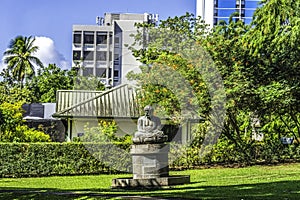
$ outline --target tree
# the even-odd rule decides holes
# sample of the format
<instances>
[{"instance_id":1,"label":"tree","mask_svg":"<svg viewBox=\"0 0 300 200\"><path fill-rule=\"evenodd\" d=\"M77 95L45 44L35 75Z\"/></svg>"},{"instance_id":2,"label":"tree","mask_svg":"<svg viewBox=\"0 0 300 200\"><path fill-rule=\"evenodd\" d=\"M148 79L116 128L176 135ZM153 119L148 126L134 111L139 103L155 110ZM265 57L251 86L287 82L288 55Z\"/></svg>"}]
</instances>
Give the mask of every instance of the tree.
<instances>
[{"instance_id":1,"label":"tree","mask_svg":"<svg viewBox=\"0 0 300 200\"><path fill-rule=\"evenodd\" d=\"M251 57L249 58L247 50L242 43L242 39L251 27L246 25L241 21L237 21L233 20L233 14L229 20L228 24L224 22L220 23L213 29L211 34L203 40L203 46L210 54L216 66L221 74L226 94L226 116L224 121L224 125L221 137L221 141L226 140L225 144L234 145L238 152L243 153L245 160L250 160L248 153L248 149L251 135L251 130L250 123L251 113L255 111L259 101L259 100L254 90L258 87L253 83L256 79L255 75L248 72L253 70Z\"/></svg>"},{"instance_id":2,"label":"tree","mask_svg":"<svg viewBox=\"0 0 300 200\"><path fill-rule=\"evenodd\" d=\"M193 113L194 117L200 115L205 116L210 109L207 105L209 104L208 91L198 67L204 67L202 58L205 53L202 50L196 43L197 39L206 33L206 26L200 18L196 18L191 14L187 13L184 16L171 18L161 22L158 27L153 27L146 24L138 24L139 31L135 36L135 42L132 47L133 54L144 64L141 68L142 73L129 73L128 78L136 80L138 85L140 85L142 90L142 103L147 104L151 104L156 106L156 112L161 112L160 114L165 117L167 116L172 117L174 121L182 120L183 115L189 114ZM134 48L137 43L143 46L138 49ZM196 52L197 56L192 54Z\"/></svg>"},{"instance_id":3,"label":"tree","mask_svg":"<svg viewBox=\"0 0 300 200\"><path fill-rule=\"evenodd\" d=\"M64 90L72 89L73 87L73 81L74 77L72 76L76 74L72 69L70 71L61 69L54 64L50 64L46 67L43 67L39 69L38 68L37 74L36 76L32 78L32 80L26 84L26 88L30 88L36 98L36 102L41 102L45 103L50 102L55 102L56 100L56 91L59 90Z\"/></svg>"},{"instance_id":4,"label":"tree","mask_svg":"<svg viewBox=\"0 0 300 200\"><path fill-rule=\"evenodd\" d=\"M241 22L234 22L232 21L228 24L221 24L214 29L212 35L207 37L205 47L213 57L214 61L222 75L226 89L227 101L227 115L223 132L224 136L234 143L239 152L244 152L245 158L250 160L251 154L251 149L254 142L251 138L251 129L250 125L251 115L258 115L262 122L262 130L267 138L272 138L272 140L267 140L271 146L279 144L279 140L278 135L288 135L287 131L294 137L300 136L299 96L299 55L300 34L299 23L299 13L300 3L289 0L264 0L260 8L257 9L253 18L253 22L250 26L246 26Z\"/></svg>"},{"instance_id":5,"label":"tree","mask_svg":"<svg viewBox=\"0 0 300 200\"><path fill-rule=\"evenodd\" d=\"M0 77L2 78L2 81L0 81L0 94L1 92L0 100L0 104L4 102L13 103L17 102L22 101L25 103L27 103L36 102L37 98L34 94L32 90L25 86L25 87L20 88L18 84L14 82L14 80L10 75L8 70L6 69L2 69L4 70L0 73Z\"/></svg>"},{"instance_id":6,"label":"tree","mask_svg":"<svg viewBox=\"0 0 300 200\"><path fill-rule=\"evenodd\" d=\"M56 102L56 94L57 90L73 90L71 89L80 90L104 90L105 88L103 84L97 77L90 76L88 77L79 76L77 67L73 67L69 70L64 70L60 68L54 64L50 64L46 67L38 68L37 74L32 80L26 83L25 88L31 89L29 90L33 92L33 94L36 98L36 102L41 102L45 103L50 102Z\"/></svg>"},{"instance_id":7,"label":"tree","mask_svg":"<svg viewBox=\"0 0 300 200\"><path fill-rule=\"evenodd\" d=\"M30 36L29 37L17 36L16 38L11 41L8 47L9 49L4 52L4 57L5 55L4 61L7 65L8 70L12 73L12 77L17 81L18 81L22 88L24 80L31 78L35 73L34 63L35 64L41 67L43 66L42 62L36 57L32 55L38 50L38 47L33 44L35 40L35 39Z\"/></svg>"},{"instance_id":8,"label":"tree","mask_svg":"<svg viewBox=\"0 0 300 200\"><path fill-rule=\"evenodd\" d=\"M299 3L293 4L291 0L283 1L272 0L263 2L263 6L255 14L253 24L247 26L241 21L236 22L230 19L228 24L222 23L217 26L210 32L201 31L191 27L188 22L193 22L193 18L178 17L176 23L174 19L169 19L161 24L165 25L164 30L159 26L153 37L149 34L150 43L133 53L146 65L142 68L142 75L132 76L137 80L142 82L149 94L151 99L155 102L170 102L173 98L164 91L160 85L150 86L157 78L152 78L149 74L153 73L160 74L167 70L158 70L161 64L169 66L174 69L183 76L185 80L189 80L193 89L197 95L197 103L200 107L199 111L209 119L209 114L211 107L210 95L204 93L210 87L199 87L206 83L197 73L197 69L205 69L204 65L197 65L198 59L194 63L184 54L188 52L191 56L190 42L195 41L208 51L222 77L226 92L227 99L226 104L226 116L223 130L223 134L229 145L233 144L237 151L242 153L246 162L252 156L251 149L254 142L251 138L251 119L256 114L263 122L263 129L266 137L274 138L274 124L272 120L281 120L280 125L286 127L279 130L288 130L300 133L299 103L299 57L299 33ZM151 33L144 27L136 39L143 41L142 33ZM167 77L162 81L172 82L173 77ZM178 37L170 30L174 30L180 34ZM169 106L172 110L179 108L175 106ZM178 105L177 101L169 105ZM279 141L272 141L273 145ZM176 52L182 52L178 56ZM196 88L200 88L199 93ZM193 34L194 29L197 33Z\"/></svg>"},{"instance_id":9,"label":"tree","mask_svg":"<svg viewBox=\"0 0 300 200\"><path fill-rule=\"evenodd\" d=\"M193 139L191 146L195 148L195 152L202 155L207 153L211 148L210 144L214 144L222 131L222 125L225 113L225 94L221 77L204 46L206 39L210 34L207 26L200 17L196 18L191 14L187 13L183 16L171 18L161 22L157 27L150 27L144 24L138 25L140 31L135 36L136 44L142 45L142 48L138 49L133 48L133 53L143 64L141 67L141 73L129 73L127 78L135 80L140 88L140 104L150 104L155 107L156 115L169 118L171 123L183 124L192 119L197 120L205 118L206 123L201 123L191 135ZM175 147L179 149L176 154L186 152L178 146Z\"/></svg>"},{"instance_id":10,"label":"tree","mask_svg":"<svg viewBox=\"0 0 300 200\"><path fill-rule=\"evenodd\" d=\"M262 0L262 6L255 13L252 25L253 28L247 33L243 39L243 43L248 50L249 57L256 61L252 65L255 70L257 75L256 82L258 86L257 94L260 98L261 102L259 111L263 114L268 115L273 115L272 120L280 120L282 124L296 136L300 137L300 108L299 104L300 98L300 76L299 57L300 51L299 47L300 43L300 2L291 0Z\"/></svg>"}]
</instances>

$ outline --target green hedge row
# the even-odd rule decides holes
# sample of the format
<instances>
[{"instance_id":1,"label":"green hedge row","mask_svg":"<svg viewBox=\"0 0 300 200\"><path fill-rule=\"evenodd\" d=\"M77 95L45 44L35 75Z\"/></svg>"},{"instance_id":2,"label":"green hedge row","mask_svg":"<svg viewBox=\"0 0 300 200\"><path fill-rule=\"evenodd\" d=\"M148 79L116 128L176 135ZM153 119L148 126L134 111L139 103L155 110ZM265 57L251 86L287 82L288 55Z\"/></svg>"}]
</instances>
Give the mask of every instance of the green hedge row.
<instances>
[{"instance_id":1,"label":"green hedge row","mask_svg":"<svg viewBox=\"0 0 300 200\"><path fill-rule=\"evenodd\" d=\"M71 143L0 143L0 177L30 177L41 176L64 175L95 174L126 172L130 172L132 167L131 158L129 151L129 146L122 143L91 143L73 142ZM170 159L169 165L171 169L193 168L199 166L210 164L231 164L235 163L244 165L247 164L283 162L290 160L300 161L300 146L292 145L283 145L279 143L270 144L260 143L254 143L246 147L243 147L243 151L235 146L225 141L220 141L210 149L207 145L208 152L203 154L199 154L203 149L195 147L180 147L175 144L171 144L171 150L169 155Z\"/></svg>"},{"instance_id":2,"label":"green hedge row","mask_svg":"<svg viewBox=\"0 0 300 200\"><path fill-rule=\"evenodd\" d=\"M174 169L181 168L192 168L205 165L226 165L237 164L242 166L246 165L261 164L261 163L266 164L281 163L293 161L300 161L300 145L284 145L279 142L265 143L259 142L255 142L241 146L237 147L236 145L230 143L229 141L221 140L216 144L212 146L207 146L203 150L200 145L200 147L184 147L173 144L169 155L175 159L170 163L170 167Z\"/></svg>"},{"instance_id":3,"label":"green hedge row","mask_svg":"<svg viewBox=\"0 0 300 200\"><path fill-rule=\"evenodd\" d=\"M118 144L84 143L0 143L0 177L27 177L40 176L63 175L93 174L108 173L114 173L120 171L126 171L130 170L131 164L131 159L126 150L119 149Z\"/></svg>"}]
</instances>

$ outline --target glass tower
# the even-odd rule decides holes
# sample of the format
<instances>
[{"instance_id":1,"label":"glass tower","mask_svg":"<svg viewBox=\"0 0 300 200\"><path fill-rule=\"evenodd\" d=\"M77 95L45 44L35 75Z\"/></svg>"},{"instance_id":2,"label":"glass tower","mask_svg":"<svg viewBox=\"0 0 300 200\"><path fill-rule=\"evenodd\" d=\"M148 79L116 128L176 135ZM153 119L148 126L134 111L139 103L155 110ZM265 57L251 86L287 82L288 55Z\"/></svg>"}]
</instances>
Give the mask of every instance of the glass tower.
<instances>
[{"instance_id":1,"label":"glass tower","mask_svg":"<svg viewBox=\"0 0 300 200\"><path fill-rule=\"evenodd\" d=\"M216 25L219 21L223 20L228 23L229 18L233 13L237 13L238 14L232 18L235 20L242 20L245 24L249 24L251 21L254 13L256 9L259 5L260 0L197 0L197 16L201 16L205 21L206 23L211 25L212 26Z\"/></svg>"},{"instance_id":2,"label":"glass tower","mask_svg":"<svg viewBox=\"0 0 300 200\"><path fill-rule=\"evenodd\" d=\"M233 19L238 20L242 20L245 24L249 24L251 22L254 12L258 6L260 1L261 0L214 0L214 25L215 25L221 20L228 22L230 16L235 12L237 13L237 16L233 17Z\"/></svg>"}]
</instances>

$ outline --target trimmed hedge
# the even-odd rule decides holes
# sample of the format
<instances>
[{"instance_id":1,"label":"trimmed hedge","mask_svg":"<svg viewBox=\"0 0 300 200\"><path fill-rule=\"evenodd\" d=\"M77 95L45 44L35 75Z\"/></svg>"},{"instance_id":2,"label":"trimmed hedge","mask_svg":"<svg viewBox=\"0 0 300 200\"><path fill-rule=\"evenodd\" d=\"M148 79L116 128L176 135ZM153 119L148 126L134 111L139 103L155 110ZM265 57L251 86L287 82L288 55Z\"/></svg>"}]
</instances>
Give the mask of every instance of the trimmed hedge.
<instances>
[{"instance_id":1,"label":"trimmed hedge","mask_svg":"<svg viewBox=\"0 0 300 200\"><path fill-rule=\"evenodd\" d=\"M226 165L237 164L242 166L246 165L261 164L261 163L268 164L289 162L293 161L300 162L300 145L285 145L278 142L266 143L258 142L254 142L244 146L242 146L242 150L235 145L230 143L227 139L227 141L221 140L216 144L212 146L207 146L207 152L201 151L205 153L201 154L200 155L201 150L200 147L180 146L181 145L172 144L169 156L176 158L170 164L170 169L185 169L197 167L204 165Z\"/></svg>"},{"instance_id":2,"label":"trimmed hedge","mask_svg":"<svg viewBox=\"0 0 300 200\"><path fill-rule=\"evenodd\" d=\"M94 174L109 173L115 173L121 171L129 171L131 168L131 159L126 150L122 151L117 144L89 143L77 143L72 143L0 143L0 177L30 177L41 176L64 175Z\"/></svg>"},{"instance_id":3,"label":"trimmed hedge","mask_svg":"<svg viewBox=\"0 0 300 200\"><path fill-rule=\"evenodd\" d=\"M93 143L73 142L71 143L0 143L0 177L34 177L41 176L64 175L96 174L126 172L130 172L132 167L131 158L128 145L120 142L108 143ZM269 163L291 161L300 161L300 146L288 145L283 145L279 143L274 143L273 145L261 143L254 143L247 147L244 154L233 145L224 141L220 141L202 157L199 153L200 149L196 147L180 147L175 144L171 144L170 159L170 169L192 168L209 164L236 164L245 165L261 163Z\"/></svg>"}]
</instances>

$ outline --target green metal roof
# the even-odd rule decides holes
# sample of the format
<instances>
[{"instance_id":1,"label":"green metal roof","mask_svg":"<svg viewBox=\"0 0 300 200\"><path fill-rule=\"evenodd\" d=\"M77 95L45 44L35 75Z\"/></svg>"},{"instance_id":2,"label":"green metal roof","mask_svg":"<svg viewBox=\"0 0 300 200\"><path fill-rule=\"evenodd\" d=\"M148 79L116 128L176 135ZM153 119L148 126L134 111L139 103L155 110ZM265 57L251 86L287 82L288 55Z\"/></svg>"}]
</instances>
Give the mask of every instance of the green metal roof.
<instances>
[{"instance_id":1,"label":"green metal roof","mask_svg":"<svg viewBox=\"0 0 300 200\"><path fill-rule=\"evenodd\" d=\"M127 84L124 84L105 91L64 90L57 91L57 101L56 112L52 117L67 118L87 118L91 117L104 118L138 118L140 114L137 102L136 93L136 88Z\"/></svg>"}]
</instances>

